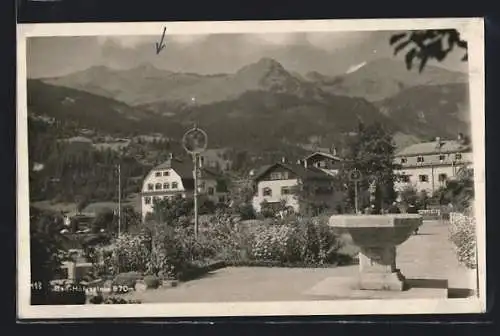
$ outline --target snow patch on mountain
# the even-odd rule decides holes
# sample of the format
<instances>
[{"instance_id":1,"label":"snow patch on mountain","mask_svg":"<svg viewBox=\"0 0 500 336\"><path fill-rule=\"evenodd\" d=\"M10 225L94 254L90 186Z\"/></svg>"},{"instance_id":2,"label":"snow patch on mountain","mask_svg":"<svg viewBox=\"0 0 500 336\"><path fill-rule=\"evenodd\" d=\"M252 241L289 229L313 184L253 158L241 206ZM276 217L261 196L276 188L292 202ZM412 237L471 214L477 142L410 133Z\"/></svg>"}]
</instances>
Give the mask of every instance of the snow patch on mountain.
<instances>
[{"instance_id":1,"label":"snow patch on mountain","mask_svg":"<svg viewBox=\"0 0 500 336\"><path fill-rule=\"evenodd\" d=\"M345 74L349 74L354 72L360 69L368 63L365 61L356 65L354 65L348 68L348 69Z\"/></svg>"}]
</instances>

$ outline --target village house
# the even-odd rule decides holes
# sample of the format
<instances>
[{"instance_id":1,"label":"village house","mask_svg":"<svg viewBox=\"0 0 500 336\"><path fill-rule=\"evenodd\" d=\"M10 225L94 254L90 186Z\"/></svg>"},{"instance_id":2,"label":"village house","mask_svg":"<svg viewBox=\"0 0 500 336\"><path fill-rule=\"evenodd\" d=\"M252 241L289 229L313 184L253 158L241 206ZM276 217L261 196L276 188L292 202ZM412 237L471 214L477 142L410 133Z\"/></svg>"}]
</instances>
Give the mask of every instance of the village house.
<instances>
[{"instance_id":1,"label":"village house","mask_svg":"<svg viewBox=\"0 0 500 336\"><path fill-rule=\"evenodd\" d=\"M275 209L284 207L299 212L304 204L300 194L303 194L309 204L313 204L331 209L335 208L340 202L342 198L342 193L335 192L334 177L331 171L324 171L328 168L320 168L316 165L310 165L309 162L321 162L325 159L336 160L329 156L319 155L324 153L315 153L302 160L300 160L296 163L289 163L284 157L281 162L265 166L258 170L253 177L255 192L252 202L255 212L260 213L266 206Z\"/></svg>"},{"instance_id":2,"label":"village house","mask_svg":"<svg viewBox=\"0 0 500 336\"><path fill-rule=\"evenodd\" d=\"M309 167L315 167L321 170L327 174L334 176L338 173L343 161L341 158L336 155L336 150L334 149L328 153L324 152L315 152L308 156L304 158L304 159Z\"/></svg>"},{"instance_id":3,"label":"village house","mask_svg":"<svg viewBox=\"0 0 500 336\"><path fill-rule=\"evenodd\" d=\"M194 192L194 169L192 160L180 160L170 155L169 159L163 163L155 167L148 173L143 182L141 193L141 210L143 221L147 214L153 212L153 206L156 200L168 198L172 198L179 195L184 198L193 196ZM199 171L198 188L199 195L203 195L213 202L217 203L226 201L228 192L226 187L222 181L222 177L216 172L211 169L205 167L200 163Z\"/></svg>"},{"instance_id":4,"label":"village house","mask_svg":"<svg viewBox=\"0 0 500 336\"><path fill-rule=\"evenodd\" d=\"M410 186L414 187L417 191L424 191L431 195L441 187L446 186L447 181L456 178L461 168L471 168L473 156L469 139L461 134L454 140L443 140L439 138L432 142L419 143L406 147L395 155L395 164L399 166L395 173L399 175L399 180L395 183L395 189L399 191L406 187Z\"/></svg>"},{"instance_id":5,"label":"village house","mask_svg":"<svg viewBox=\"0 0 500 336\"><path fill-rule=\"evenodd\" d=\"M204 151L204 152L200 154L200 160L203 166L216 171L225 172L231 170L232 163L228 156L228 149L224 148L216 148L212 149L208 149Z\"/></svg>"}]
</instances>

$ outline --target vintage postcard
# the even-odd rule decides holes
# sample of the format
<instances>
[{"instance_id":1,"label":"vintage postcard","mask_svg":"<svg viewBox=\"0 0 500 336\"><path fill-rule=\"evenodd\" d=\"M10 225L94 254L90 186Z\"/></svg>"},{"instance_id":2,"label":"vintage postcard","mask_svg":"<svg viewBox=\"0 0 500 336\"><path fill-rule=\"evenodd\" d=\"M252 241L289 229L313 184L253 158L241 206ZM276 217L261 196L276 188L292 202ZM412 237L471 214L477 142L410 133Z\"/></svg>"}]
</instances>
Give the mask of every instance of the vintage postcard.
<instances>
[{"instance_id":1,"label":"vintage postcard","mask_svg":"<svg viewBox=\"0 0 500 336\"><path fill-rule=\"evenodd\" d=\"M130 23L27 24L18 26L17 194L18 214L18 313L20 319L104 318L109 317L179 317L477 313L485 312L485 177L483 20L478 18L432 19Z\"/></svg>"}]
</instances>

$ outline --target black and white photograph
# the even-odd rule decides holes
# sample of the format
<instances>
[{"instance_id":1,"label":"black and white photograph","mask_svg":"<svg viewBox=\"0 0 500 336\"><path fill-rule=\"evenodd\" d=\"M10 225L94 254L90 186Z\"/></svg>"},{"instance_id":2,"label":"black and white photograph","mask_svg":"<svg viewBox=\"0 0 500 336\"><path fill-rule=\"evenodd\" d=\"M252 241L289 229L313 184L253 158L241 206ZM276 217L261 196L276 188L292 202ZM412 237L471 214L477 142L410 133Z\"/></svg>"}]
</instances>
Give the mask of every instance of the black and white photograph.
<instances>
[{"instance_id":1,"label":"black and white photograph","mask_svg":"<svg viewBox=\"0 0 500 336\"><path fill-rule=\"evenodd\" d=\"M20 318L144 317L480 313L485 311L485 251L484 82L483 19L408 19L215 22L26 24L18 26L18 108L17 115L18 181L18 313Z\"/></svg>"}]
</instances>

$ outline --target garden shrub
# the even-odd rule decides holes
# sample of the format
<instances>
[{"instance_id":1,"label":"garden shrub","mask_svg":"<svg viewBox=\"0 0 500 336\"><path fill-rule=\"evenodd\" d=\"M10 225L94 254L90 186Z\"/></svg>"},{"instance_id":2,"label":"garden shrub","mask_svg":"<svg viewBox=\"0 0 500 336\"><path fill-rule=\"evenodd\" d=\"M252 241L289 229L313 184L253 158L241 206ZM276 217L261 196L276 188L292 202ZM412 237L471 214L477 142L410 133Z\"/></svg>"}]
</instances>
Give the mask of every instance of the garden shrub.
<instances>
[{"instance_id":1,"label":"garden shrub","mask_svg":"<svg viewBox=\"0 0 500 336\"><path fill-rule=\"evenodd\" d=\"M94 296L89 299L89 303L94 304L102 304L104 301L104 299L102 295L100 294Z\"/></svg>"},{"instance_id":2,"label":"garden shrub","mask_svg":"<svg viewBox=\"0 0 500 336\"><path fill-rule=\"evenodd\" d=\"M141 300L127 300L123 298L115 297L111 296L105 299L102 295L97 295L92 297L89 301L89 303L94 304L141 304Z\"/></svg>"},{"instance_id":3,"label":"garden shrub","mask_svg":"<svg viewBox=\"0 0 500 336\"><path fill-rule=\"evenodd\" d=\"M201 235L202 240L207 250L210 251L211 258L222 260L238 260L242 258L247 258L250 254L253 238L253 233L237 224L236 218L228 214L223 213L219 213L211 218L209 230Z\"/></svg>"},{"instance_id":4,"label":"garden shrub","mask_svg":"<svg viewBox=\"0 0 500 336\"><path fill-rule=\"evenodd\" d=\"M118 272L127 272L131 271L144 272L147 270L147 266L149 259L148 241L144 236L138 235L134 236L125 234L117 238L114 243L113 258L115 262L115 266Z\"/></svg>"},{"instance_id":5,"label":"garden shrub","mask_svg":"<svg viewBox=\"0 0 500 336\"><path fill-rule=\"evenodd\" d=\"M467 267L471 269L475 269L477 264L476 248L476 222L473 215L456 214L451 218L450 227L450 240L453 244L459 261Z\"/></svg>"},{"instance_id":6,"label":"garden shrub","mask_svg":"<svg viewBox=\"0 0 500 336\"><path fill-rule=\"evenodd\" d=\"M130 290L134 288L137 281L142 279L143 278L142 274L141 274L137 272L128 272L126 273L121 273L116 276L113 282L113 287L124 288L126 288Z\"/></svg>"},{"instance_id":7,"label":"garden shrub","mask_svg":"<svg viewBox=\"0 0 500 336\"><path fill-rule=\"evenodd\" d=\"M146 275L143 280L147 287L148 288L158 288L160 284L160 282L159 278L153 275Z\"/></svg>"},{"instance_id":8,"label":"garden shrub","mask_svg":"<svg viewBox=\"0 0 500 336\"><path fill-rule=\"evenodd\" d=\"M285 263L307 263L320 265L334 263L338 261L339 257L338 251L341 246L339 238L323 220L313 220L309 218L297 218L292 216L276 223L273 225L262 226L256 235L252 250L253 259L267 261L277 261Z\"/></svg>"},{"instance_id":9,"label":"garden shrub","mask_svg":"<svg viewBox=\"0 0 500 336\"><path fill-rule=\"evenodd\" d=\"M119 297L115 297L111 296L112 297L109 297L104 300L104 304L141 304L141 301L139 300L127 300Z\"/></svg>"},{"instance_id":10,"label":"garden shrub","mask_svg":"<svg viewBox=\"0 0 500 336\"><path fill-rule=\"evenodd\" d=\"M297 233L298 228L287 225L270 225L272 226L265 227L256 234L252 249L252 254L253 258L263 260L286 262L292 262L300 260L302 245L301 247L300 237Z\"/></svg>"}]
</instances>

